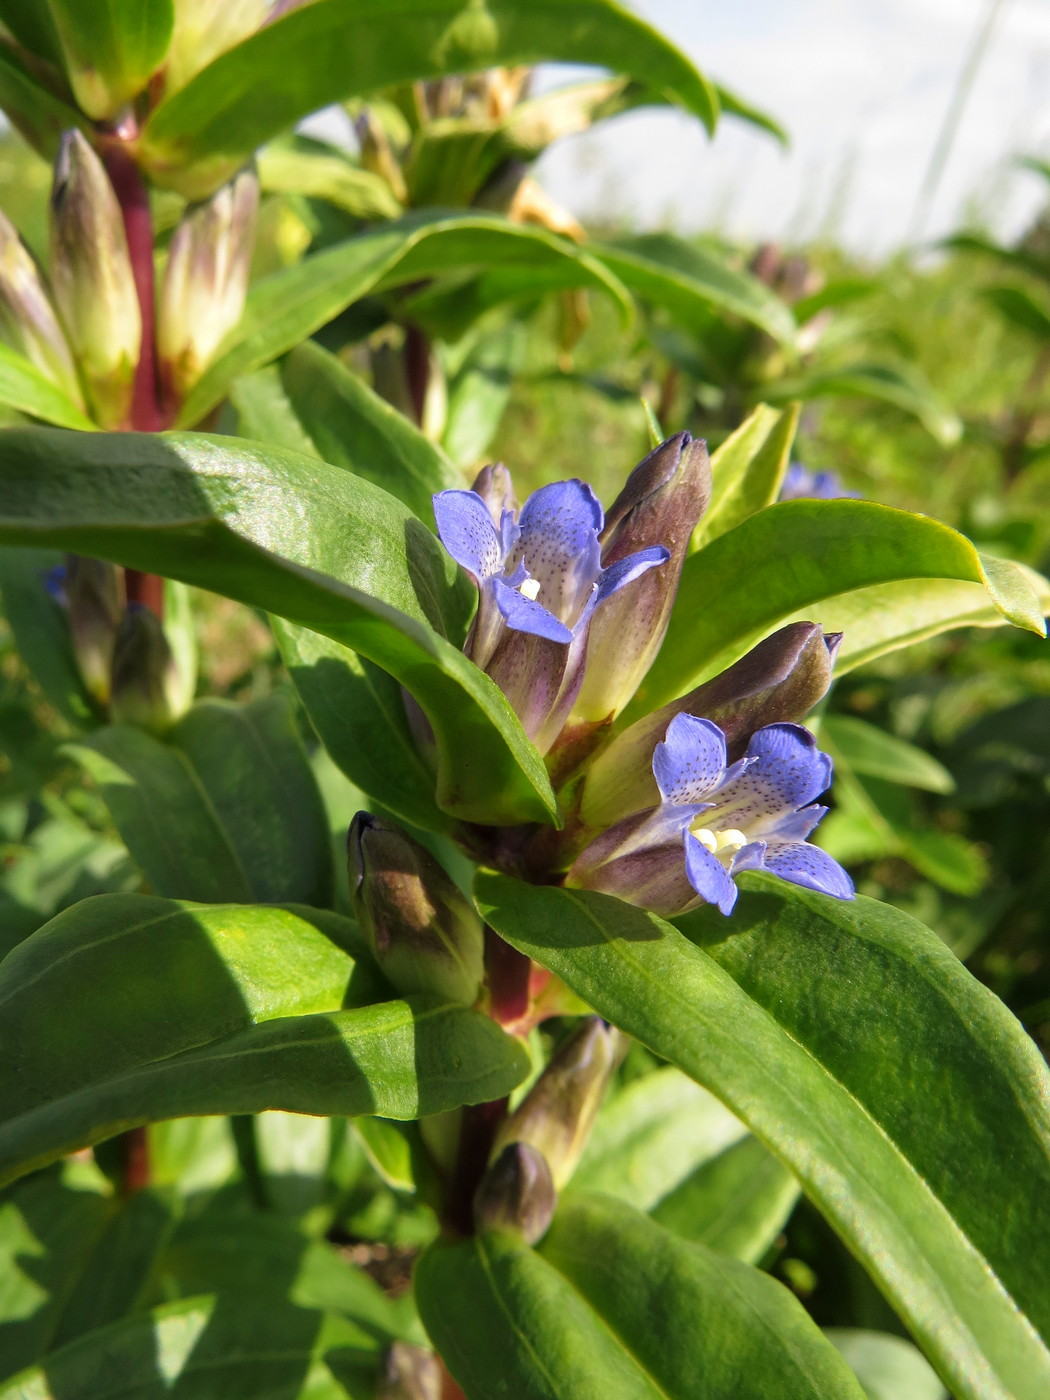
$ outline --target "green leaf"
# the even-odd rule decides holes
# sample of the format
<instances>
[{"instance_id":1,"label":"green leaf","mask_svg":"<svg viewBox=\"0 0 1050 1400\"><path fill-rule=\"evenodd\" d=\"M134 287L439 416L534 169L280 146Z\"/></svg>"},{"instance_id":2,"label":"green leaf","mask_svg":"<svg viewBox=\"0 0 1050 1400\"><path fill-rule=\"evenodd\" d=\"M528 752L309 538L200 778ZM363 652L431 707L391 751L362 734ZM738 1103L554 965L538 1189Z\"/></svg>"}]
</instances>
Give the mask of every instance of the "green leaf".
<instances>
[{"instance_id":1,"label":"green leaf","mask_svg":"<svg viewBox=\"0 0 1050 1400\"><path fill-rule=\"evenodd\" d=\"M340 467L234 439L187 435L71 434L41 429L0 434L0 542L59 544L212 589L323 633L379 665L415 696L433 726L437 748L436 799L443 810L470 820L494 823L548 819L557 811L544 765L498 688L459 651L476 592L429 530L395 499Z\"/></svg>"},{"instance_id":2,"label":"green leaf","mask_svg":"<svg viewBox=\"0 0 1050 1400\"><path fill-rule=\"evenodd\" d=\"M220 1384L223 1396L279 1397L283 1400L345 1400L372 1392L378 1360L375 1338L350 1320L267 1300L261 1303L208 1296L168 1304L92 1333L50 1355L44 1365L19 1373L0 1388L0 1400L113 1400L114 1394L133 1394L140 1400L163 1400L174 1392L187 1400L207 1400Z\"/></svg>"},{"instance_id":3,"label":"green leaf","mask_svg":"<svg viewBox=\"0 0 1050 1400\"><path fill-rule=\"evenodd\" d=\"M165 57L171 38L174 20L173 0L93 0L87 5L78 0L47 0L65 57L65 65L80 107L94 120L109 119L145 88L149 78Z\"/></svg>"},{"instance_id":4,"label":"green leaf","mask_svg":"<svg viewBox=\"0 0 1050 1400\"><path fill-rule=\"evenodd\" d=\"M949 447L959 440L962 430L961 420L940 398L914 365L900 366L875 363L863 363L826 370L816 370L801 376L785 378L762 388L763 395L775 403L793 399L806 400L827 396L857 396L885 402L917 418L938 443Z\"/></svg>"},{"instance_id":5,"label":"green leaf","mask_svg":"<svg viewBox=\"0 0 1050 1400\"><path fill-rule=\"evenodd\" d=\"M523 362L527 339L527 329L517 320L480 337L449 384L447 416L442 445L453 462L464 468L473 468L481 461L497 431L510 398L515 376Z\"/></svg>"},{"instance_id":6,"label":"green leaf","mask_svg":"<svg viewBox=\"0 0 1050 1400\"><path fill-rule=\"evenodd\" d=\"M325 749L342 772L369 795L403 819L431 830L446 830L450 821L434 801L435 779L416 742L408 720L400 685L387 673L326 636L275 618L273 624L283 660L301 701Z\"/></svg>"},{"instance_id":7,"label":"green leaf","mask_svg":"<svg viewBox=\"0 0 1050 1400\"><path fill-rule=\"evenodd\" d=\"M825 1336L843 1356L860 1381L865 1394L871 1400L948 1400L947 1394L935 1373L917 1349L904 1339L888 1333L848 1328L825 1328Z\"/></svg>"},{"instance_id":8,"label":"green leaf","mask_svg":"<svg viewBox=\"0 0 1050 1400\"><path fill-rule=\"evenodd\" d=\"M698 1400L738 1394L744 1377L748 1395L775 1395L781 1400L858 1400L862 1393L850 1372L786 1288L752 1268L678 1239L618 1201L572 1192L562 1199L554 1221L538 1252L506 1233L431 1246L416 1267L417 1301L429 1334L470 1400L510 1396L517 1400L562 1400L601 1395L602 1400Z\"/></svg>"},{"instance_id":9,"label":"green leaf","mask_svg":"<svg viewBox=\"0 0 1050 1400\"><path fill-rule=\"evenodd\" d=\"M1046 631L1039 599L1020 567L980 557L972 544L950 528L922 516L861 500L783 501L757 513L687 559L665 642L628 714L631 720L682 694L744 653L754 642L801 609L830 629L836 615L823 602L848 591L910 579L958 580L984 585L987 597L1006 620L1044 636ZM863 645L863 625L854 628L853 646Z\"/></svg>"},{"instance_id":10,"label":"green leaf","mask_svg":"<svg viewBox=\"0 0 1050 1400\"><path fill-rule=\"evenodd\" d=\"M150 896L116 895L90 899L59 915L0 964L0 1055L8 1071L0 1087L0 1181L5 1181L134 1125L168 1118L223 1113L252 1113L271 1108L328 1116L373 1113L394 1118L412 1118L506 1095L529 1071L525 1051L481 1014L428 997L361 1005L377 985L375 975L357 967L344 948L357 938L352 924L331 914L274 907L189 905Z\"/></svg>"},{"instance_id":11,"label":"green leaf","mask_svg":"<svg viewBox=\"0 0 1050 1400\"><path fill-rule=\"evenodd\" d=\"M0 20L21 45L36 54L51 61L57 61L59 57L58 39L48 6L37 0L0 0Z\"/></svg>"},{"instance_id":12,"label":"green leaf","mask_svg":"<svg viewBox=\"0 0 1050 1400\"><path fill-rule=\"evenodd\" d=\"M940 246L956 251L976 253L994 258L1011 270L1019 269L1046 281L1048 270L1045 260L1020 248L1005 247L979 235L969 234L957 234L949 237L941 241Z\"/></svg>"},{"instance_id":13,"label":"green leaf","mask_svg":"<svg viewBox=\"0 0 1050 1400\"><path fill-rule=\"evenodd\" d=\"M1042 341L1050 341L1050 311L1044 302L1020 286L1001 286L982 289L981 295L991 302L1005 319L1013 325L1035 336Z\"/></svg>"},{"instance_id":14,"label":"green leaf","mask_svg":"<svg viewBox=\"0 0 1050 1400\"><path fill-rule=\"evenodd\" d=\"M320 0L280 18L213 62L151 115L142 137L142 153L157 183L172 184L188 195L199 198L227 178L257 146L319 108L392 85L493 67L552 61L602 66L626 72L660 91L665 99L686 109L713 131L718 102L709 84L679 51L647 24L606 0L467 0Z\"/></svg>"},{"instance_id":15,"label":"green leaf","mask_svg":"<svg viewBox=\"0 0 1050 1400\"><path fill-rule=\"evenodd\" d=\"M299 344L355 301L373 291L424 280L436 274L474 266L522 265L539 280L552 273L558 286L580 286L608 292L629 314L629 301L623 287L590 252L541 229L513 223L493 215L469 214L437 217L424 212L350 238L256 283L249 294L242 319L181 407L176 426L193 426L221 401L233 380L266 364ZM337 0L316 0L313 11Z\"/></svg>"},{"instance_id":16,"label":"green leaf","mask_svg":"<svg viewBox=\"0 0 1050 1400\"><path fill-rule=\"evenodd\" d=\"M830 749L834 757L847 763L856 772L906 786L938 793L951 793L956 785L953 776L943 765L923 750L857 717L829 714L822 719L820 729L821 743Z\"/></svg>"},{"instance_id":17,"label":"green leaf","mask_svg":"<svg viewBox=\"0 0 1050 1400\"><path fill-rule=\"evenodd\" d=\"M702 1164L739 1139L747 1130L720 1102L672 1066L633 1080L603 1106L573 1178L573 1188L600 1192L622 1200L640 1210L650 1210Z\"/></svg>"},{"instance_id":18,"label":"green leaf","mask_svg":"<svg viewBox=\"0 0 1050 1400\"><path fill-rule=\"evenodd\" d=\"M787 148L790 144L788 134L775 118L729 90L719 83L715 83L715 89L718 97L721 114L727 117L731 116L774 137L782 147Z\"/></svg>"},{"instance_id":19,"label":"green leaf","mask_svg":"<svg viewBox=\"0 0 1050 1400\"><path fill-rule=\"evenodd\" d=\"M275 363L241 377L231 386L229 399L237 414L238 436L317 458L321 456L292 408L281 379L279 365Z\"/></svg>"},{"instance_id":20,"label":"green leaf","mask_svg":"<svg viewBox=\"0 0 1050 1400\"><path fill-rule=\"evenodd\" d=\"M41 86L12 48L4 43L0 48L0 107L11 123L38 153L52 161L57 153L60 139L64 131L86 124L82 114Z\"/></svg>"},{"instance_id":21,"label":"green leaf","mask_svg":"<svg viewBox=\"0 0 1050 1400\"><path fill-rule=\"evenodd\" d=\"M685 329L706 330L711 307L733 313L761 329L786 346L792 346L797 329L791 310L768 286L750 274L730 267L725 260L712 252L669 233L651 233L620 239L616 243L590 242L587 247L636 296L666 310Z\"/></svg>"},{"instance_id":22,"label":"green leaf","mask_svg":"<svg viewBox=\"0 0 1050 1400\"><path fill-rule=\"evenodd\" d=\"M281 381L290 406L322 459L363 477L399 499L427 524L433 520L432 494L451 487L462 486L462 479L442 451L406 418L322 347L308 341L291 352L281 363Z\"/></svg>"},{"instance_id":23,"label":"green leaf","mask_svg":"<svg viewBox=\"0 0 1050 1400\"><path fill-rule=\"evenodd\" d=\"M0 403L43 421L63 427L93 432L96 425L44 374L27 359L5 345L0 344Z\"/></svg>"},{"instance_id":24,"label":"green leaf","mask_svg":"<svg viewBox=\"0 0 1050 1400\"><path fill-rule=\"evenodd\" d=\"M109 726L69 749L99 785L117 829L157 895L208 902L296 902L324 907L331 898L332 868L328 828L322 802L286 696L274 695L244 706L208 699L191 709L162 740L129 726Z\"/></svg>"},{"instance_id":25,"label":"green leaf","mask_svg":"<svg viewBox=\"0 0 1050 1400\"><path fill-rule=\"evenodd\" d=\"M292 137L286 141L269 145L259 154L257 166L261 186L264 192L300 195L324 200L358 219L396 219L403 213L402 206L382 177L354 164L346 154L333 147L325 149L303 137Z\"/></svg>"},{"instance_id":26,"label":"green leaf","mask_svg":"<svg viewBox=\"0 0 1050 1400\"><path fill-rule=\"evenodd\" d=\"M678 920L690 937L649 913L600 894L530 886L484 873L476 886L483 917L514 946L551 969L594 1009L717 1094L787 1165L909 1325L959 1400L1039 1400L1050 1384L1050 1355L1038 1334L1050 1331L1050 1259L1030 1243L1042 1237L1044 1201L1050 1196L1049 1075L1040 1053L1000 1001L972 978L938 938L909 916L868 899L840 902L757 874L737 877L744 891L730 921L708 906ZM937 1105L937 1113L916 1112L916 1094Z\"/></svg>"},{"instance_id":27,"label":"green leaf","mask_svg":"<svg viewBox=\"0 0 1050 1400\"><path fill-rule=\"evenodd\" d=\"M90 726L98 720L97 710L84 685L74 651L66 613L47 588L45 581L51 571L63 565L63 554L53 550L0 548L0 592L4 615L11 629L18 651L48 699L65 718L77 726Z\"/></svg>"},{"instance_id":28,"label":"green leaf","mask_svg":"<svg viewBox=\"0 0 1050 1400\"><path fill-rule=\"evenodd\" d=\"M753 1264L760 1263L780 1233L798 1198L799 1186L792 1174L750 1133L704 1164L653 1208L653 1219L680 1236Z\"/></svg>"},{"instance_id":29,"label":"green leaf","mask_svg":"<svg viewBox=\"0 0 1050 1400\"><path fill-rule=\"evenodd\" d=\"M712 491L709 505L694 534L692 545L696 548L725 533L758 511L775 502L789 462L799 417L799 404L780 410L758 405L743 423L712 454Z\"/></svg>"}]
</instances>

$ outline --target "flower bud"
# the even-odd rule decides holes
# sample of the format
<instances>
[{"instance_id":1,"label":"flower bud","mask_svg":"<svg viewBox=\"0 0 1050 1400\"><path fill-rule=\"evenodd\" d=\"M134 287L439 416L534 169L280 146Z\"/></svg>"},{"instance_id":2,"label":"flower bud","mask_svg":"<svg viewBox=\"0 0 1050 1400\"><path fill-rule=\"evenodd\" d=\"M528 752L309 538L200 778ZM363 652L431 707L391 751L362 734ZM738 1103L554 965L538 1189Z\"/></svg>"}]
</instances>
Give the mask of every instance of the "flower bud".
<instances>
[{"instance_id":1,"label":"flower bud","mask_svg":"<svg viewBox=\"0 0 1050 1400\"><path fill-rule=\"evenodd\" d=\"M779 629L722 673L625 729L592 763L583 786L580 814L584 826L592 830L607 828L624 817L659 803L659 795L652 769L653 752L676 714L686 713L711 720L725 733L730 762L741 755L754 731L771 723L800 721L827 692L841 634L825 635L814 622L796 622Z\"/></svg>"},{"instance_id":2,"label":"flower bud","mask_svg":"<svg viewBox=\"0 0 1050 1400\"><path fill-rule=\"evenodd\" d=\"M436 1355L427 1349L396 1340L387 1351L382 1375L377 1379L376 1400L442 1400L442 1367Z\"/></svg>"},{"instance_id":3,"label":"flower bud","mask_svg":"<svg viewBox=\"0 0 1050 1400\"><path fill-rule=\"evenodd\" d=\"M618 821L588 844L573 863L566 877L567 887L591 890L611 895L665 917L671 917L698 902L696 892L689 880L683 853L683 834L680 826L661 829L654 824L651 808Z\"/></svg>"},{"instance_id":4,"label":"flower bud","mask_svg":"<svg viewBox=\"0 0 1050 1400\"><path fill-rule=\"evenodd\" d=\"M609 1078L618 1063L619 1034L596 1015L584 1019L558 1047L544 1071L517 1109L502 1123L496 1136L490 1161L496 1160L509 1144L524 1143L537 1151L548 1165L555 1189L560 1190L571 1176L585 1145Z\"/></svg>"},{"instance_id":5,"label":"flower bud","mask_svg":"<svg viewBox=\"0 0 1050 1400\"><path fill-rule=\"evenodd\" d=\"M360 146L361 166L385 180L399 203L406 204L409 196L404 173L384 127L375 113L366 106L358 114L355 121L355 127Z\"/></svg>"},{"instance_id":6,"label":"flower bud","mask_svg":"<svg viewBox=\"0 0 1050 1400\"><path fill-rule=\"evenodd\" d=\"M122 214L111 183L102 162L77 129L64 133L56 163L51 199L51 278L54 297L73 352L78 362L97 421L104 429L122 426L127 420L141 344L141 318Z\"/></svg>"},{"instance_id":7,"label":"flower bud","mask_svg":"<svg viewBox=\"0 0 1050 1400\"><path fill-rule=\"evenodd\" d=\"M208 201L189 207L175 231L171 242L158 309L157 328L158 359L165 390L173 403L181 402L214 358L221 342L240 320L246 296L259 198L259 182L254 170L246 169L217 191Z\"/></svg>"},{"instance_id":8,"label":"flower bud","mask_svg":"<svg viewBox=\"0 0 1050 1400\"><path fill-rule=\"evenodd\" d=\"M110 711L113 720L159 733L166 731L179 716L179 699L182 688L176 664L161 622L151 610L141 603L131 602L126 607L116 634L113 653Z\"/></svg>"},{"instance_id":9,"label":"flower bud","mask_svg":"<svg viewBox=\"0 0 1050 1400\"><path fill-rule=\"evenodd\" d=\"M72 356L36 263L11 222L0 211L0 331L7 342L22 354L65 393L78 407L83 408L84 404Z\"/></svg>"},{"instance_id":10,"label":"flower bud","mask_svg":"<svg viewBox=\"0 0 1050 1400\"><path fill-rule=\"evenodd\" d=\"M184 86L197 72L259 28L268 15L270 0L182 0L175 0L175 16L173 33L164 68L164 94L167 98Z\"/></svg>"},{"instance_id":11,"label":"flower bud","mask_svg":"<svg viewBox=\"0 0 1050 1400\"><path fill-rule=\"evenodd\" d=\"M602 536L601 566L606 569L637 551L662 544L671 556L660 568L652 569L597 612L590 628L584 682L574 705L570 725L600 723L623 708L644 677L663 641L692 533L707 506L711 487L711 470L706 445L683 431L658 446L634 469L607 515Z\"/></svg>"},{"instance_id":12,"label":"flower bud","mask_svg":"<svg viewBox=\"0 0 1050 1400\"><path fill-rule=\"evenodd\" d=\"M471 488L482 500L488 509L496 528L499 529L504 511L510 511L517 514L519 506L514 490L510 472L503 462L485 465L479 472Z\"/></svg>"},{"instance_id":13,"label":"flower bud","mask_svg":"<svg viewBox=\"0 0 1050 1400\"><path fill-rule=\"evenodd\" d=\"M556 1193L550 1169L541 1152L527 1142L515 1141L507 1145L488 1169L477 1190L474 1201L474 1221L477 1231L505 1231L521 1235L528 1244L534 1244L544 1235L551 1221L556 1204Z\"/></svg>"},{"instance_id":14,"label":"flower bud","mask_svg":"<svg viewBox=\"0 0 1050 1400\"><path fill-rule=\"evenodd\" d=\"M399 827L359 811L349 828L348 847L350 882L358 922L382 971L397 990L403 993L433 992L460 1004L471 1005L477 1000L484 974L482 921L435 858Z\"/></svg>"},{"instance_id":15,"label":"flower bud","mask_svg":"<svg viewBox=\"0 0 1050 1400\"><path fill-rule=\"evenodd\" d=\"M109 704L115 641L122 615L122 581L116 566L107 562L71 554L66 557L64 591L69 611L70 632L81 675L91 696L103 706Z\"/></svg>"}]
</instances>

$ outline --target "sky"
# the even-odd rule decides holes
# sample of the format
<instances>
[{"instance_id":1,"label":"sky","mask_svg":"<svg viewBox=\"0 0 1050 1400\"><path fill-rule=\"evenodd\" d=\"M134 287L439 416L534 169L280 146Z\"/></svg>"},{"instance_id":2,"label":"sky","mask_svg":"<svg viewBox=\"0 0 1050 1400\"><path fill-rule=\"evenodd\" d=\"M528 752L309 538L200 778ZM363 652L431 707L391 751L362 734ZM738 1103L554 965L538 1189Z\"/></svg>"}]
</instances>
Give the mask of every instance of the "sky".
<instances>
[{"instance_id":1,"label":"sky","mask_svg":"<svg viewBox=\"0 0 1050 1400\"><path fill-rule=\"evenodd\" d=\"M698 122L678 112L651 110L626 114L585 135L565 139L543 157L537 173L551 194L584 220L600 216L642 228L717 229L732 237L800 242L827 235L861 254L879 255L977 222L1004 237L1020 232L1050 192L1046 181L1013 165L1017 154L1050 155L1050 0L998 0L995 25L936 196L917 230L916 212L934 146L972 43L994 0L635 0L631 7L677 44L707 75L776 117L792 138L786 153L770 138L729 118L710 142ZM543 88L566 82L567 70L551 68L542 73Z\"/></svg>"}]
</instances>

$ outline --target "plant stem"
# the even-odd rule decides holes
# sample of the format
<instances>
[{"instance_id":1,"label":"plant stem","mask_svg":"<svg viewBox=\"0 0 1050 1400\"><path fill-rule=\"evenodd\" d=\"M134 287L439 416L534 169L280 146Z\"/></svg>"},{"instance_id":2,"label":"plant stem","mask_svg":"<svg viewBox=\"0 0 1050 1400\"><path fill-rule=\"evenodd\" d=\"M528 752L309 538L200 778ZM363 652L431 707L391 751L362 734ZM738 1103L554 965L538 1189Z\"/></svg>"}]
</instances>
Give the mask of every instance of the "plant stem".
<instances>
[{"instance_id":1,"label":"plant stem","mask_svg":"<svg viewBox=\"0 0 1050 1400\"><path fill-rule=\"evenodd\" d=\"M485 960L490 998L490 1017L504 1027L520 1021L528 1013L530 997L529 983L532 964L530 959L513 948L490 929L485 929Z\"/></svg>"},{"instance_id":2,"label":"plant stem","mask_svg":"<svg viewBox=\"0 0 1050 1400\"><path fill-rule=\"evenodd\" d=\"M148 1135L145 1125L129 1129L122 1135L123 1159L123 1171L122 1188L125 1195L131 1195L149 1186L151 1177Z\"/></svg>"}]
</instances>

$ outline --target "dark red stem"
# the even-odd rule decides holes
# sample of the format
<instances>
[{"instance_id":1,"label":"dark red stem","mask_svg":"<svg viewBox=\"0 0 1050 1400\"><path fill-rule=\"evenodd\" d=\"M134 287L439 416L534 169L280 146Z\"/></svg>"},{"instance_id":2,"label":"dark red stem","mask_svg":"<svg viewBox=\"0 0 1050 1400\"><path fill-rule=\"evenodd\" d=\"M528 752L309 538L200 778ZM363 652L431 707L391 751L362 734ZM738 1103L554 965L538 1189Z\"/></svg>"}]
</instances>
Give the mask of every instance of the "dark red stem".
<instances>
[{"instance_id":1,"label":"dark red stem","mask_svg":"<svg viewBox=\"0 0 1050 1400\"><path fill-rule=\"evenodd\" d=\"M122 1136L123 1155L123 1177L122 1186L124 1194L131 1195L146 1188L150 1183L150 1164L148 1135L145 1125L127 1130Z\"/></svg>"},{"instance_id":2,"label":"dark red stem","mask_svg":"<svg viewBox=\"0 0 1050 1400\"><path fill-rule=\"evenodd\" d=\"M496 1132L507 1111L506 1098L466 1107L462 1111L458 1151L452 1183L446 1207L445 1224L460 1236L473 1235L473 1198L486 1170Z\"/></svg>"},{"instance_id":3,"label":"dark red stem","mask_svg":"<svg viewBox=\"0 0 1050 1400\"><path fill-rule=\"evenodd\" d=\"M532 964L530 959L513 948L490 929L485 929L485 961L490 999L489 1016L502 1026L512 1026L526 1016L530 1002L530 976Z\"/></svg>"}]
</instances>

